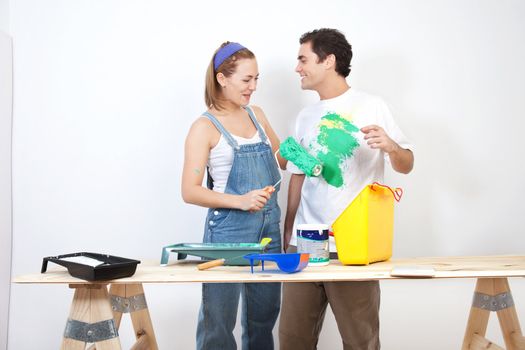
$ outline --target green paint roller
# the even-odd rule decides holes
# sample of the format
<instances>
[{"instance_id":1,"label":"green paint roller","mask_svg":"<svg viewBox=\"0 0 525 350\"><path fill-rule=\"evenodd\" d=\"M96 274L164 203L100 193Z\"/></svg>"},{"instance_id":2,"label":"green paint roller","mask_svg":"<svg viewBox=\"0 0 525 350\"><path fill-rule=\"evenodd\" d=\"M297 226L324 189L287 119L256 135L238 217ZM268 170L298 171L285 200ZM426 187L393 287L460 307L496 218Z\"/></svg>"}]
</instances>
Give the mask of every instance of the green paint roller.
<instances>
[{"instance_id":1,"label":"green paint roller","mask_svg":"<svg viewBox=\"0 0 525 350\"><path fill-rule=\"evenodd\" d=\"M285 141L280 144L279 151L283 158L284 158L296 165L300 170L304 172L306 176L319 176L322 171L322 166L320 162L314 157L307 152L294 138L288 137Z\"/></svg>"}]
</instances>

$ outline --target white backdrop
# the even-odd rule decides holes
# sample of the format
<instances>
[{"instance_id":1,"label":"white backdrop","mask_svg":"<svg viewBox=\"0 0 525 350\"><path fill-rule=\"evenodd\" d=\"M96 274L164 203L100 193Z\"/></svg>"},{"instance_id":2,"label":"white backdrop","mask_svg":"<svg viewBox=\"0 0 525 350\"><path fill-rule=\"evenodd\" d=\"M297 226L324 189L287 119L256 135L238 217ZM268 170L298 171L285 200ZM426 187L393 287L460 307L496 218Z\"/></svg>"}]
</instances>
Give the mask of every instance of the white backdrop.
<instances>
[{"instance_id":1,"label":"white backdrop","mask_svg":"<svg viewBox=\"0 0 525 350\"><path fill-rule=\"evenodd\" d=\"M0 349L5 349L7 345L7 338L10 288L12 227L12 201L11 168L12 152L11 148L12 120L12 42L10 37L0 29ZM0 16L0 25L3 19Z\"/></svg>"},{"instance_id":2,"label":"white backdrop","mask_svg":"<svg viewBox=\"0 0 525 350\"><path fill-rule=\"evenodd\" d=\"M318 27L334 27L343 31L354 47L353 69L349 81L352 87L383 96L392 108L397 122L416 146L414 171L406 177L388 172L387 183L405 188L405 196L397 207L394 257L500 254L524 254L525 246L522 218L525 171L523 153L525 57L525 1L343 1L187 2L184 10L172 1L59 1L17 0L10 3L10 21L14 50L14 131L13 160L14 228L13 275L39 271L42 257L79 251L93 251L142 259L159 259L162 245L201 240L204 209L184 204L179 193L184 139L191 122L204 110L203 93L204 72L214 50L224 40L240 41L257 54L261 76L253 103L262 106L281 139L289 135L299 108L317 99L314 93L301 91L295 68L299 35ZM405 281L382 282L382 349L452 349L461 347L475 280ZM9 350L40 348L58 348L73 292L62 286L15 285L12 289L9 340ZM192 349L201 287L197 285L146 285L146 293L160 348ZM340 349L340 339L332 316L328 315L318 348ZM525 280L513 279L511 283L522 321L525 316ZM123 322L121 333L123 346L130 348L132 335L130 322ZM503 345L493 314L488 336ZM280 204L285 207L285 192L281 193Z\"/></svg>"}]
</instances>

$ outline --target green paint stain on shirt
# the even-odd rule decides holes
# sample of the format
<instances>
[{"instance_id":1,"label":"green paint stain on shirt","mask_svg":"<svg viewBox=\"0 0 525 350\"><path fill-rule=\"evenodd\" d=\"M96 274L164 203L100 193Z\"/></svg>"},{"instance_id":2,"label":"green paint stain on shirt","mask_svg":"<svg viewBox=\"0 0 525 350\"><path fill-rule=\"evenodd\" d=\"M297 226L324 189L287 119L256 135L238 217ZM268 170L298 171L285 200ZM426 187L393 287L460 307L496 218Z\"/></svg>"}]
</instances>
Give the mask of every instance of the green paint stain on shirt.
<instances>
[{"instance_id":1,"label":"green paint stain on shirt","mask_svg":"<svg viewBox=\"0 0 525 350\"><path fill-rule=\"evenodd\" d=\"M343 161L353 156L354 151L359 145L359 141L352 135L360 130L348 120L335 113L330 113L322 117L319 130L319 134L317 138L317 142L322 149L316 154L317 158L323 165L323 170L322 175L329 184L335 187L340 187L344 184L343 175L343 171L342 167Z\"/></svg>"},{"instance_id":2,"label":"green paint stain on shirt","mask_svg":"<svg viewBox=\"0 0 525 350\"><path fill-rule=\"evenodd\" d=\"M319 161L323 164L323 169L321 174L330 185L337 187L341 187L344 183L341 169L339 168L339 164L341 160L336 154L332 153L319 153L318 156Z\"/></svg>"}]
</instances>

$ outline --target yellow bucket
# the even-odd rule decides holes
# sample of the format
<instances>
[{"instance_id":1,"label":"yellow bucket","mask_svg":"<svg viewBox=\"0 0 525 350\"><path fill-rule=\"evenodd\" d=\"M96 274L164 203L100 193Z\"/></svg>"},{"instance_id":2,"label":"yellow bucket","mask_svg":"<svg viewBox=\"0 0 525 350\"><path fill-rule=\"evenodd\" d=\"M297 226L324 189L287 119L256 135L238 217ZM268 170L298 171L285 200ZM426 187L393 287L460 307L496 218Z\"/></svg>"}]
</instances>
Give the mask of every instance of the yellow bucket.
<instances>
[{"instance_id":1,"label":"yellow bucket","mask_svg":"<svg viewBox=\"0 0 525 350\"><path fill-rule=\"evenodd\" d=\"M394 214L394 199L399 202L403 192L401 188L394 189L376 182L371 185L367 185L335 221L332 225L332 231L334 235L339 259L343 265L365 265L375 262L387 260L392 256L393 228Z\"/></svg>"}]
</instances>

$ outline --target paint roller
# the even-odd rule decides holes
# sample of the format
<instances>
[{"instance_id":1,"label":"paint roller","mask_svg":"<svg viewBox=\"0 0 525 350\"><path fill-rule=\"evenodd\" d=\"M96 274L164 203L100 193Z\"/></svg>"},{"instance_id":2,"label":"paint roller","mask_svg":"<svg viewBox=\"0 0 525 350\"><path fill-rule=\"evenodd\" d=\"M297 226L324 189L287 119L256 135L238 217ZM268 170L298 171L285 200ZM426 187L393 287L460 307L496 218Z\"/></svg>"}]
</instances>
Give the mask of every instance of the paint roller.
<instances>
[{"instance_id":1,"label":"paint roller","mask_svg":"<svg viewBox=\"0 0 525 350\"><path fill-rule=\"evenodd\" d=\"M277 152L281 152L281 156L294 164L307 176L319 176L322 172L323 167L319 161L311 155L292 137L288 137L285 141L280 144L279 150L275 152L274 156L280 176L279 180L274 185L265 187L264 190L271 194L275 191L275 187L282 181L282 174L277 156Z\"/></svg>"},{"instance_id":2,"label":"paint roller","mask_svg":"<svg viewBox=\"0 0 525 350\"><path fill-rule=\"evenodd\" d=\"M311 155L292 137L288 137L285 141L280 144L279 153L280 151L281 156L291 162L299 168L305 175L309 177L314 176L319 176L321 173L323 168L320 162L315 157Z\"/></svg>"}]
</instances>

